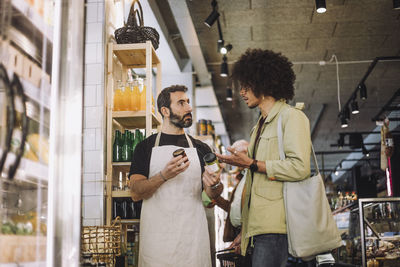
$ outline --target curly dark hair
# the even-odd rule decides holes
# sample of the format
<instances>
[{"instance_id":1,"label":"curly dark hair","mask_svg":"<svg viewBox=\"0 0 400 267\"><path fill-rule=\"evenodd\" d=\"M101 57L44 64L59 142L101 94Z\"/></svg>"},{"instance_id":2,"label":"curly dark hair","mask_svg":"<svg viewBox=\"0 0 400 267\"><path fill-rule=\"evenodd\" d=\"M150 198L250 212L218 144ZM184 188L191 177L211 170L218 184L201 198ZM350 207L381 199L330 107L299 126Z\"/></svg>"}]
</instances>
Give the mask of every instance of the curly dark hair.
<instances>
[{"instance_id":1,"label":"curly dark hair","mask_svg":"<svg viewBox=\"0 0 400 267\"><path fill-rule=\"evenodd\" d=\"M188 88L186 86L182 85L172 85L172 86L164 88L160 93L157 99L157 106L160 113L163 117L161 110L162 107L165 107L170 108L171 102L170 94L174 92L180 91L181 92L187 92L188 90Z\"/></svg>"},{"instance_id":2,"label":"curly dark hair","mask_svg":"<svg viewBox=\"0 0 400 267\"><path fill-rule=\"evenodd\" d=\"M254 49L248 49L239 59L234 65L232 73L232 78L240 83L242 87L246 87L252 90L256 97L267 96L271 96L278 100L282 99L291 100L294 96L294 82L296 77L292 68L293 64L288 59L280 53L276 53L270 50Z\"/></svg>"}]
</instances>

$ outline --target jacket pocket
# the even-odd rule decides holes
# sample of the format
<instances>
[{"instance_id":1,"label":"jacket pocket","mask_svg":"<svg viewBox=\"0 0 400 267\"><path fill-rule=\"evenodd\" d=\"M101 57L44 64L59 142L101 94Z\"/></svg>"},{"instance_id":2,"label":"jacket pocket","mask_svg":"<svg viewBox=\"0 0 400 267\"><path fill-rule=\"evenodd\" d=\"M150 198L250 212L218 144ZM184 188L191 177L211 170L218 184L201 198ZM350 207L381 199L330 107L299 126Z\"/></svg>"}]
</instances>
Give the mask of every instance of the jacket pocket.
<instances>
[{"instance_id":1,"label":"jacket pocket","mask_svg":"<svg viewBox=\"0 0 400 267\"><path fill-rule=\"evenodd\" d=\"M283 198L282 186L281 184L269 183L266 185L260 186L255 188L255 194L265 199L270 201L274 201L279 200Z\"/></svg>"}]
</instances>

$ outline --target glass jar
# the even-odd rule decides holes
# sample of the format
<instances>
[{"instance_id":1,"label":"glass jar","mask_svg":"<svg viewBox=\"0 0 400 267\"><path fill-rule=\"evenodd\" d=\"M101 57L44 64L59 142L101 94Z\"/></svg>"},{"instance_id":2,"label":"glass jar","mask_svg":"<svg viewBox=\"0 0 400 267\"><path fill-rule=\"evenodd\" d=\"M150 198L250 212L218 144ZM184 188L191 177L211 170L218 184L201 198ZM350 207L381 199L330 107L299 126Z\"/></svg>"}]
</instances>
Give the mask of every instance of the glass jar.
<instances>
[{"instance_id":1,"label":"glass jar","mask_svg":"<svg viewBox=\"0 0 400 267\"><path fill-rule=\"evenodd\" d=\"M213 153L207 153L203 158L204 161L206 165L210 168L212 172L218 172L220 169L218 160L215 154Z\"/></svg>"}]
</instances>

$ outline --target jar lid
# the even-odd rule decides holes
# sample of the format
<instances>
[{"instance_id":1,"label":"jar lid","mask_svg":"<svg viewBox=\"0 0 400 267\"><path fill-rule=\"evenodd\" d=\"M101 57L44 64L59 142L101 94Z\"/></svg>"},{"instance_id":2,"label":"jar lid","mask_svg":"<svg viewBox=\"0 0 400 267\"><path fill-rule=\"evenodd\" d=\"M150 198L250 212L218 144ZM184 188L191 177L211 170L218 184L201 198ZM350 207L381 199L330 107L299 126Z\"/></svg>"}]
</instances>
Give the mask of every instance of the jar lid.
<instances>
[{"instance_id":1,"label":"jar lid","mask_svg":"<svg viewBox=\"0 0 400 267\"><path fill-rule=\"evenodd\" d=\"M181 148L182 149L178 149L173 152L173 156L176 157L177 157L184 154L185 152L185 150Z\"/></svg>"},{"instance_id":2,"label":"jar lid","mask_svg":"<svg viewBox=\"0 0 400 267\"><path fill-rule=\"evenodd\" d=\"M208 154L204 155L203 159L206 163L210 163L216 160L216 155L213 153L206 153Z\"/></svg>"}]
</instances>

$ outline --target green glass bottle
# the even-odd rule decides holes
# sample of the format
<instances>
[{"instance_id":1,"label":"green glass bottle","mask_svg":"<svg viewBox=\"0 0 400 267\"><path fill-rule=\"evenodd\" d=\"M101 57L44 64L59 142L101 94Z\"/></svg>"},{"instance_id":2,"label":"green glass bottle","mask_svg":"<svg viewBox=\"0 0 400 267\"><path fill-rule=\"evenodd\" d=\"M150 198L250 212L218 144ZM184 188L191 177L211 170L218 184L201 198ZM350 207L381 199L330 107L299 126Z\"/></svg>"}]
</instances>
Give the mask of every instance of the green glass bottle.
<instances>
[{"instance_id":1,"label":"green glass bottle","mask_svg":"<svg viewBox=\"0 0 400 267\"><path fill-rule=\"evenodd\" d=\"M128 129L127 131L126 129L124 134L122 134L123 138L122 153L122 161L127 162L131 160L131 155L129 147L129 136Z\"/></svg>"},{"instance_id":2,"label":"green glass bottle","mask_svg":"<svg viewBox=\"0 0 400 267\"><path fill-rule=\"evenodd\" d=\"M115 162L119 162L121 161L122 153L121 148L122 150L121 141L121 132L118 130L116 130L115 135L113 146L113 161Z\"/></svg>"},{"instance_id":3,"label":"green glass bottle","mask_svg":"<svg viewBox=\"0 0 400 267\"><path fill-rule=\"evenodd\" d=\"M135 135L134 142L132 146L132 150L134 154L134 151L137 144L141 141L140 138L141 140L140 135L140 130L138 129L135 130Z\"/></svg>"}]
</instances>

